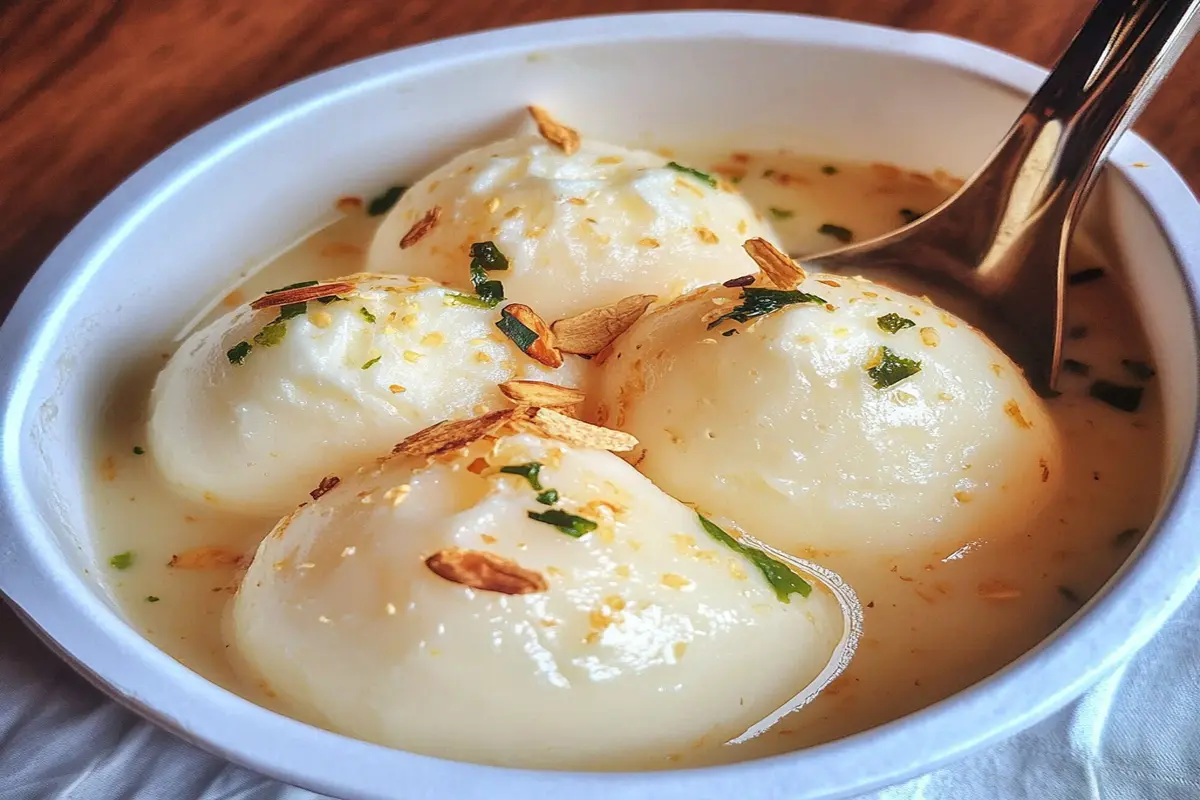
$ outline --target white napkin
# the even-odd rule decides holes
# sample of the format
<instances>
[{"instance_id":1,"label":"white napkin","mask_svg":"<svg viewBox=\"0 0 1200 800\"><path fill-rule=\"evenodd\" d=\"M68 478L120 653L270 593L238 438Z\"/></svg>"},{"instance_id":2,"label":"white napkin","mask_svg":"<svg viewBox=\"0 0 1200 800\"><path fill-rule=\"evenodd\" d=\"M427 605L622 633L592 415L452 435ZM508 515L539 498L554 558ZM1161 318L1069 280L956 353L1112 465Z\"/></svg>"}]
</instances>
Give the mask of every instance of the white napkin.
<instances>
[{"instance_id":1,"label":"white napkin","mask_svg":"<svg viewBox=\"0 0 1200 800\"><path fill-rule=\"evenodd\" d=\"M1139 800L1194 800L1200 797L1200 659L1200 596L1195 594L1146 649L1068 708L1025 733L953 765L899 785L862 796L861 800ZM321 796L272 781L196 749L107 700L38 642L4 604L0 607L0 800L67 798L115 800L312 800Z\"/></svg>"}]
</instances>

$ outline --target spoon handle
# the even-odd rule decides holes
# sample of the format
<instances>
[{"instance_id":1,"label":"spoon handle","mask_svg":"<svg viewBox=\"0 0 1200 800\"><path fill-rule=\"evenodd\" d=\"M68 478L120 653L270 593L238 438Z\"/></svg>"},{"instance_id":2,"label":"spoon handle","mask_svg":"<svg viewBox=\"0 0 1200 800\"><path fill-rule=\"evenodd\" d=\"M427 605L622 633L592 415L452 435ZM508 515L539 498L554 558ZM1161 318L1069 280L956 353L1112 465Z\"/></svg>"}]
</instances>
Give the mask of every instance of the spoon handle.
<instances>
[{"instance_id":1,"label":"spoon handle","mask_svg":"<svg viewBox=\"0 0 1200 800\"><path fill-rule=\"evenodd\" d=\"M1024 115L1039 121L1040 128L1059 128L1057 146L1050 154L1048 182L1087 192L1115 141L1138 116L1200 27L1200 0L1100 0L1046 80L1027 105Z\"/></svg>"},{"instance_id":2,"label":"spoon handle","mask_svg":"<svg viewBox=\"0 0 1200 800\"><path fill-rule=\"evenodd\" d=\"M1027 377L1039 392L1053 391L1061 357L1066 261L1070 235L1103 163L1119 136L1135 119L1200 27L1200 0L1099 0L1060 60L983 167L950 200L911 227L907 246L922 251L933 271L964 281L962 265L976 265L966 280L977 295L987 298L1008 322L996 332L997 343L1025 367Z\"/></svg>"}]
</instances>

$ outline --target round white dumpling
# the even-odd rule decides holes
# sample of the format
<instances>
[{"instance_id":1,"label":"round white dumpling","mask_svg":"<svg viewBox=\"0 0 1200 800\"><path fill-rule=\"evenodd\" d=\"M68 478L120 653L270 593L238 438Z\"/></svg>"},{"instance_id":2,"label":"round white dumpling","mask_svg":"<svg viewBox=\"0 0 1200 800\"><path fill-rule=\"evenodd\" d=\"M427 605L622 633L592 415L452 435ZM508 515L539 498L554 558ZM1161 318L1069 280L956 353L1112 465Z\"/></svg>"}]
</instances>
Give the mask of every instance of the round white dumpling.
<instances>
[{"instance_id":1,"label":"round white dumpling","mask_svg":"<svg viewBox=\"0 0 1200 800\"><path fill-rule=\"evenodd\" d=\"M589 769L669 767L722 745L789 703L824 669L844 633L842 605L824 584L805 584L781 562L773 562L788 583L771 584L757 565L707 532L696 512L667 496L613 453L570 446L529 433L516 433L432 461L400 456L345 478L333 490L286 518L263 540L232 606L226 628L235 663L300 718L369 741L425 754L519 767Z\"/></svg>"},{"instance_id":2,"label":"round white dumpling","mask_svg":"<svg viewBox=\"0 0 1200 800\"><path fill-rule=\"evenodd\" d=\"M184 495L240 512L279 516L299 504L324 476L353 468L390 449L400 439L435 422L464 417L508 405L496 385L512 379L532 379L577 386L585 362L572 358L559 370L547 369L522 352L494 326L498 312L455 301L455 293L426 279L397 276L351 276L352 291L341 300L253 310L248 305L226 314L187 339L158 376L151 398L149 448L166 480Z\"/></svg>"},{"instance_id":3,"label":"round white dumpling","mask_svg":"<svg viewBox=\"0 0 1200 800\"><path fill-rule=\"evenodd\" d=\"M378 230L367 257L370 271L424 274L465 290L471 290L471 245L490 241L508 261L508 269L489 272L487 278L501 281L507 298L530 306L549 322L637 294L650 294L666 300L693 288L734 277L742 241L753 236L774 237L741 195L706 174L668 167L668 158L586 139L571 156L533 133L466 152L409 188ZM411 246L401 248L401 240L436 207L440 211L437 223Z\"/></svg>"},{"instance_id":4,"label":"round white dumpling","mask_svg":"<svg viewBox=\"0 0 1200 800\"><path fill-rule=\"evenodd\" d=\"M888 554L924 547L954 547L1001 532L1020 531L1053 496L1060 472L1060 444L1054 424L1016 366L975 328L924 300L863 280L820 275L807 279L791 296L770 290L761 281L748 288L707 287L639 320L616 344L604 362L592 415L597 422L633 433L645 448L638 468L670 494L735 520L770 545L799 555L807 549ZM722 315L751 311L744 323Z\"/></svg>"}]
</instances>

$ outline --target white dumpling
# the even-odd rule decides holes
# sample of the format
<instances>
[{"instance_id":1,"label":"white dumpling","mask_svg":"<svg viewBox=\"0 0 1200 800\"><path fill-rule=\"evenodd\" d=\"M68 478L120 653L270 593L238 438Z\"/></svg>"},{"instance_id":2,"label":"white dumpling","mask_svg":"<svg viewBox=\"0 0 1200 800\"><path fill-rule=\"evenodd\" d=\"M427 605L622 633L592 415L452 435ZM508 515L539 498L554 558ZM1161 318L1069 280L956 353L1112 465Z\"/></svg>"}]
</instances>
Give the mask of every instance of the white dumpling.
<instances>
[{"instance_id":1,"label":"white dumpling","mask_svg":"<svg viewBox=\"0 0 1200 800\"><path fill-rule=\"evenodd\" d=\"M512 379L532 379L577 386L586 363L574 358L556 370L542 366L521 351L494 326L500 312L457 302L455 293L424 278L360 275L348 279L355 287L337 302L310 301L298 315L279 322L280 306L256 311L246 306L226 314L187 339L161 372L152 391L149 448L166 480L184 495L239 512L280 516L299 504L325 475L347 470L389 450L400 439L431 424L509 405L496 385Z\"/></svg>"},{"instance_id":2,"label":"white dumpling","mask_svg":"<svg viewBox=\"0 0 1200 800\"><path fill-rule=\"evenodd\" d=\"M507 298L528 305L549 322L637 294L653 294L665 300L699 286L733 277L736 264L731 258L748 236L774 237L741 195L707 175L667 166L669 160L657 154L583 139L579 149L570 156L534 133L469 151L431 173L409 189L383 222L368 253L370 271L424 274L465 290L470 290L471 244L491 241L508 261L508 269L489 272L488 278L501 281ZM409 247L400 247L401 240L435 207L441 212L436 225Z\"/></svg>"},{"instance_id":3,"label":"white dumpling","mask_svg":"<svg viewBox=\"0 0 1200 800\"><path fill-rule=\"evenodd\" d=\"M975 328L921 299L863 280L817 274L798 287L820 300L794 303L744 322L718 318L747 304L763 306L762 281L745 290L720 286L705 288L639 320L616 344L603 363L593 414L595 421L636 435L645 449L637 467L667 492L717 514L728 516L769 544L795 554L816 550L888 554L926 547L954 547L1002 532L1020 531L1054 495L1061 470L1060 439L1041 399L1032 392L1019 369Z\"/></svg>"},{"instance_id":4,"label":"white dumpling","mask_svg":"<svg viewBox=\"0 0 1200 800\"><path fill-rule=\"evenodd\" d=\"M775 561L793 585L771 584L755 563L706 532L697 513L666 495L613 453L574 447L530 433L514 433L429 461L402 455L343 478L333 490L286 518L263 540L233 604L226 628L236 662L292 714L351 736L419 753L517 767L595 769L669 767L736 737L799 694L825 667L843 635L842 605L826 586L816 583L807 595L796 593L798 575ZM548 512L574 515L586 521L571 534L529 515ZM447 579L449 568L474 576ZM529 464L541 465L531 482Z\"/></svg>"}]
</instances>

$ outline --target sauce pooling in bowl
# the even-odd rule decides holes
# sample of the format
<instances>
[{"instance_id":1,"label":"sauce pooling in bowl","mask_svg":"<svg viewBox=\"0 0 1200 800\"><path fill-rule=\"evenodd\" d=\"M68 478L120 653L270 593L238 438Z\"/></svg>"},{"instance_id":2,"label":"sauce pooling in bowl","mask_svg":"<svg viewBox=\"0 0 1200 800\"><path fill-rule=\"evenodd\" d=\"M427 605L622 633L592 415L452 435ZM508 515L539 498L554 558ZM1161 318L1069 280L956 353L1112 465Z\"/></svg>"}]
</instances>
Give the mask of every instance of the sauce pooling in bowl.
<instances>
[{"instance_id":1,"label":"sauce pooling in bowl","mask_svg":"<svg viewBox=\"0 0 1200 800\"><path fill-rule=\"evenodd\" d=\"M1077 247L1072 266L1061 395L1044 403L1062 446L1053 494L1037 514L1015 526L998 517L956 539L884 554L825 544L797 553L839 573L857 591L865 613L863 638L848 670L811 705L743 745L692 750L661 766L670 767L746 758L827 741L891 720L934 702L990 674L1029 649L1077 610L1116 570L1152 518L1161 486L1162 418L1152 359L1122 283L1121 271L1089 247ZM237 578L235 560L254 548L279 519L235 514L218 502L178 497L160 476L147 449L148 395L161 362L155 361L115 389L98 437L94 505L97 517L97 542L112 591L134 624L160 648L210 679L261 704L288 712L267 688L240 679L230 668L220 623ZM807 253L881 234L932 208L952 191L954 181L945 175L924 176L885 165L823 162L782 153L722 153L706 159L691 156L686 162L735 185L791 253ZM361 271L382 216L369 215L370 201L340 204L346 216L262 267L230 294L223 313L279 286L311 280L327 280ZM932 289L932 302L971 317ZM670 299L671 287L662 287L660 300ZM702 506L705 498L679 497ZM458 756L450 745L441 754Z\"/></svg>"}]
</instances>

